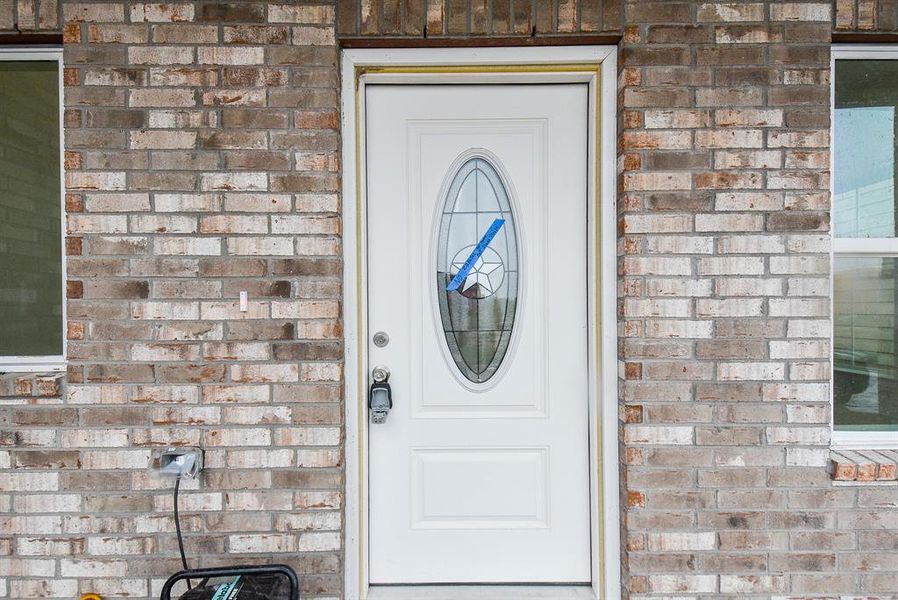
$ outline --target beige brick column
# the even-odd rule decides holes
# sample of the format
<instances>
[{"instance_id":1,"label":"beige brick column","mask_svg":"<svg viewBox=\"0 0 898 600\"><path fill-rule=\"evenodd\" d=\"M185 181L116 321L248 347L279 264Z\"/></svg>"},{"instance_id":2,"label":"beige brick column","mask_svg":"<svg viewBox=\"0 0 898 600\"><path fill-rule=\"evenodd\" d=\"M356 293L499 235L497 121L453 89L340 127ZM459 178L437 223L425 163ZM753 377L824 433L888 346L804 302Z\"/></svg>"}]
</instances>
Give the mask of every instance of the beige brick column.
<instances>
[{"instance_id":1,"label":"beige brick column","mask_svg":"<svg viewBox=\"0 0 898 600\"><path fill-rule=\"evenodd\" d=\"M625 586L631 597L712 597L746 593L759 595L847 593L862 589L859 576L837 565L837 552L863 543L851 533L840 531L857 500L854 490L833 490L827 470L829 431L829 57L831 7L828 2L630 2L626 3L620 94L620 358L623 447Z\"/></svg>"},{"instance_id":2,"label":"beige brick column","mask_svg":"<svg viewBox=\"0 0 898 600\"><path fill-rule=\"evenodd\" d=\"M10 414L23 446L12 451L12 463L20 465L13 494L15 517L0 520L13 542L0 546L0 579L8 575L7 597L73 597L90 590L109 596L157 597L161 580L180 568L171 513L171 480L159 480L148 469L154 448L167 445L203 445L207 468L200 482L185 483L182 506L187 552L193 567L244 562L284 562L303 574L304 597L339 598L342 584L342 358L338 103L334 5L323 2L68 2L62 5L64 26L69 350L68 388L63 398L42 398ZM44 460L23 448L30 446L49 450ZM239 310L238 296L248 292L248 311ZM60 407L37 406L54 400Z\"/></svg>"}]
</instances>

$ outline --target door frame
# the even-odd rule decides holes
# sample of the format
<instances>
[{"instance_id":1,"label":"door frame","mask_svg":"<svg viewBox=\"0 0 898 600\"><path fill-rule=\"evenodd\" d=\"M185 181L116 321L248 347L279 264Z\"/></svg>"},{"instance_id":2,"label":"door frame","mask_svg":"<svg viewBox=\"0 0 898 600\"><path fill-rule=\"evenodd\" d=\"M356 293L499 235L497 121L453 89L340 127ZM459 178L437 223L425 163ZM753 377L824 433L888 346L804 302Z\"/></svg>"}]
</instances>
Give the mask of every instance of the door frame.
<instances>
[{"instance_id":1,"label":"door frame","mask_svg":"<svg viewBox=\"0 0 898 600\"><path fill-rule=\"evenodd\" d=\"M366 207L365 160L365 86L374 83L404 84L451 83L585 83L589 84L588 195L595 200L587 203L588 232L589 354L589 400L590 508L592 589L596 599L612 599L620 595L620 530L618 452L616 226L616 144L617 48L613 46L553 46L549 47L346 49L341 54L342 200L344 270L343 279L345 460L344 537L344 594L348 600L366 600L368 593L368 423L366 402L368 362L367 353Z\"/></svg>"}]
</instances>

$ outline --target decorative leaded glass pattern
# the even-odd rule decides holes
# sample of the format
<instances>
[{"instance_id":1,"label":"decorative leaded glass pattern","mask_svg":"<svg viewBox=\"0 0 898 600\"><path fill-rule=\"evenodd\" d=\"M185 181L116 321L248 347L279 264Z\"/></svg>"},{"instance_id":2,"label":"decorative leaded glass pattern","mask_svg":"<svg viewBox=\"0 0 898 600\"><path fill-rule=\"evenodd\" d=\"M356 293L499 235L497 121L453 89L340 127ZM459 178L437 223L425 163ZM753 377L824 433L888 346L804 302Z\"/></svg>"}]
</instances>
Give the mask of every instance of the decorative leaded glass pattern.
<instances>
[{"instance_id":1,"label":"decorative leaded glass pattern","mask_svg":"<svg viewBox=\"0 0 898 600\"><path fill-rule=\"evenodd\" d=\"M517 309L519 285L519 256L516 224L507 190L497 170L486 158L479 156L465 161L451 179L439 223L436 274L436 287L441 323L450 354L459 371L467 380L476 384L485 383L496 374L509 348Z\"/></svg>"}]
</instances>

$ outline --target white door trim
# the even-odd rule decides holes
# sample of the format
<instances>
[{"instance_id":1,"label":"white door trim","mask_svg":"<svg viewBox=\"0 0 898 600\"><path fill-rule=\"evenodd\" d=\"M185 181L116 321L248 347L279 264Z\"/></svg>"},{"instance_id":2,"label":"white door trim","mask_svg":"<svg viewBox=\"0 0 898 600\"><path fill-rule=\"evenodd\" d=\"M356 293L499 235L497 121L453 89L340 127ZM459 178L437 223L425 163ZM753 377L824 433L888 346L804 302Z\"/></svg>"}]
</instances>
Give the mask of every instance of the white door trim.
<instances>
[{"instance_id":1,"label":"white door trim","mask_svg":"<svg viewBox=\"0 0 898 600\"><path fill-rule=\"evenodd\" d=\"M401 84L442 83L556 83L585 82L590 85L589 194L598 201L588 202L590 229L589 283L590 305L590 388L590 470L592 562L592 588L596 598L611 599L620 595L620 575L616 295L616 126L617 48L612 46L561 46L555 47L501 48L353 49L341 52L342 93L343 225L344 284L345 400L345 599L366 600L368 596L367 551L367 427L366 392L367 370L365 229L365 150L364 145L365 85L372 82Z\"/></svg>"}]
</instances>

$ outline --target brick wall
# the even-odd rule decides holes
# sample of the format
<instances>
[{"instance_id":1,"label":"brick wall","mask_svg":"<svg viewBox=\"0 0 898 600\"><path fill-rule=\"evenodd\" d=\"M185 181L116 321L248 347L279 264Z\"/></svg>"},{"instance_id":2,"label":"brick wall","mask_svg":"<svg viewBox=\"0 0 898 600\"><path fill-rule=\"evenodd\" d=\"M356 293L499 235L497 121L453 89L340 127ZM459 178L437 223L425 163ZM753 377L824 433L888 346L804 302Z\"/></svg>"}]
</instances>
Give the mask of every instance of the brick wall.
<instances>
[{"instance_id":1,"label":"brick wall","mask_svg":"<svg viewBox=\"0 0 898 600\"><path fill-rule=\"evenodd\" d=\"M834 31L839 32L898 32L898 0L834 0Z\"/></svg>"},{"instance_id":2,"label":"brick wall","mask_svg":"<svg viewBox=\"0 0 898 600\"><path fill-rule=\"evenodd\" d=\"M827 471L829 456L829 79L831 4L818 2L632 2L625 4L620 106L621 230L620 283L623 443L625 586L630 597L769 597L830 598L857 593L867 598L893 598L898 586L898 490L894 487L836 487Z\"/></svg>"},{"instance_id":3,"label":"brick wall","mask_svg":"<svg viewBox=\"0 0 898 600\"><path fill-rule=\"evenodd\" d=\"M380 37L473 37L496 36L540 37L558 34L593 33L607 31L615 32L620 30L621 3L617 0L349 0L339 0L338 30L341 35Z\"/></svg>"},{"instance_id":4,"label":"brick wall","mask_svg":"<svg viewBox=\"0 0 898 600\"><path fill-rule=\"evenodd\" d=\"M193 566L254 561L291 563L303 576L304 598L338 598L341 590L342 489L339 175L335 6L326 3L210 2L147 3L119 2L64 2L66 170L69 368L67 391L48 394L12 384L0 401L0 597L73 597L92 590L108 596L157 597L161 580L179 568L171 509L172 480L159 480L147 469L155 447L196 443L205 447L207 470L200 481L185 485L182 501L187 551ZM30 3L15 2L18 27L25 31L28 13L46 14L51 2ZM12 2L0 2L0 28L9 29ZM239 291L249 292L249 311L238 311Z\"/></svg>"},{"instance_id":5,"label":"brick wall","mask_svg":"<svg viewBox=\"0 0 898 600\"><path fill-rule=\"evenodd\" d=\"M61 9L58 0L0 0L0 39L23 34L48 33L58 33L61 26Z\"/></svg>"},{"instance_id":6,"label":"brick wall","mask_svg":"<svg viewBox=\"0 0 898 600\"><path fill-rule=\"evenodd\" d=\"M70 356L67 390L60 377L3 376L0 389L0 598L73 597L84 591L136 598L157 597L161 580L179 568L171 510L170 484L146 470L154 449L171 443L206 446L207 473L185 487L182 505L188 552L194 565L277 560L303 573L304 598L340 598L342 593L341 270L336 28L345 36L410 37L434 37L563 35L623 29L620 86L620 308L624 593L631 598L831 598L843 594L886 599L898 588L898 487L835 485L827 471L829 423L828 385L829 43L831 28L861 27L868 3L780 2L464 0L299 2L64 2L57 23L52 0L0 0L0 30L40 30L64 31ZM891 2L880 0L876 27L886 30ZM249 292L249 312L238 311L238 291Z\"/></svg>"}]
</instances>

